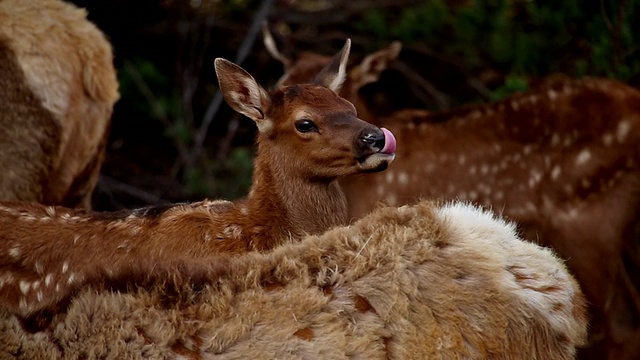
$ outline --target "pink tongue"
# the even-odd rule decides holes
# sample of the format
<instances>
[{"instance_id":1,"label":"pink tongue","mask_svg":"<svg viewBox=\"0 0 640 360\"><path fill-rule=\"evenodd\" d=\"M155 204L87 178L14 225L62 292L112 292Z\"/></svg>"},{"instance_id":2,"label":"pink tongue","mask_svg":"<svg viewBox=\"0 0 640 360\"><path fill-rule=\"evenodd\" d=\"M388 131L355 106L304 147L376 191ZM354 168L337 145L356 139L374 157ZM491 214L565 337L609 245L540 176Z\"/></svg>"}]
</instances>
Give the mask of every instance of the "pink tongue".
<instances>
[{"instance_id":1,"label":"pink tongue","mask_svg":"<svg viewBox=\"0 0 640 360\"><path fill-rule=\"evenodd\" d=\"M381 128L382 131L385 137L385 144L383 148L380 152L383 153L388 154L392 154L395 152L396 148L396 140L394 136L389 130L385 128Z\"/></svg>"}]
</instances>

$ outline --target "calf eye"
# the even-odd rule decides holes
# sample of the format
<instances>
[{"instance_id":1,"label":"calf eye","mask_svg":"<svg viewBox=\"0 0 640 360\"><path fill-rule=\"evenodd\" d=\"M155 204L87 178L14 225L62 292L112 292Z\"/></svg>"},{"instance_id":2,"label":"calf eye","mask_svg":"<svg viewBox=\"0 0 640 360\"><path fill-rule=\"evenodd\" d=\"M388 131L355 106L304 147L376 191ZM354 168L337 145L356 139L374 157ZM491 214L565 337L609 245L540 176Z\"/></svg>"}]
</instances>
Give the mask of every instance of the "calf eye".
<instances>
[{"instance_id":1,"label":"calf eye","mask_svg":"<svg viewBox=\"0 0 640 360\"><path fill-rule=\"evenodd\" d=\"M303 120L298 120L295 122L295 126L298 131L302 133L305 133L315 131L317 132L318 130L316 126L313 122L313 121L306 119L301 119Z\"/></svg>"}]
</instances>

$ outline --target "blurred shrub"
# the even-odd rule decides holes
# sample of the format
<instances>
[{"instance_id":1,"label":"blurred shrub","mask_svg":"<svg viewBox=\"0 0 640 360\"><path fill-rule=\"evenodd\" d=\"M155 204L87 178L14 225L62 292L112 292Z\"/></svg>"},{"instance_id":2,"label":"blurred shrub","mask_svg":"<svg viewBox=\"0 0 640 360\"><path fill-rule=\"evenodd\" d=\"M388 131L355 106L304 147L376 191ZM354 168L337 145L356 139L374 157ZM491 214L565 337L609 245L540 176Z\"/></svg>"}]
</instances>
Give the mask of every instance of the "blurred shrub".
<instances>
[{"instance_id":1,"label":"blurred shrub","mask_svg":"<svg viewBox=\"0 0 640 360\"><path fill-rule=\"evenodd\" d=\"M377 46L382 46L395 38L407 44L421 43L459 62L471 72L479 73L486 69L496 70L504 74L503 81L491 98L503 97L514 91L526 89L528 81L555 72L561 72L571 76L598 75L628 81L640 77L640 0L616 0L587 2L580 0L472 0L462 1L428 0L402 9L399 13L387 12L371 9L357 26L362 33L373 35L377 40Z\"/></svg>"}]
</instances>

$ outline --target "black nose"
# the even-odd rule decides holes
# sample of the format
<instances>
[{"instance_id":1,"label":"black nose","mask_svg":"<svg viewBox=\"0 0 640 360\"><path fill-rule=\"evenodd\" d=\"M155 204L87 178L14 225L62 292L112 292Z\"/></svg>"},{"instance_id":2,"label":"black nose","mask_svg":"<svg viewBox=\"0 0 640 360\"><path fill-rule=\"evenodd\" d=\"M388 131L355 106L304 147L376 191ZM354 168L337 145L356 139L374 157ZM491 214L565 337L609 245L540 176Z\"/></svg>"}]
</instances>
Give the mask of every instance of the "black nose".
<instances>
[{"instance_id":1,"label":"black nose","mask_svg":"<svg viewBox=\"0 0 640 360\"><path fill-rule=\"evenodd\" d=\"M364 132L359 138L359 142L363 150L368 149L377 152L381 151L384 147L385 143L385 139L384 134L381 130L377 129L373 130L369 130Z\"/></svg>"}]
</instances>

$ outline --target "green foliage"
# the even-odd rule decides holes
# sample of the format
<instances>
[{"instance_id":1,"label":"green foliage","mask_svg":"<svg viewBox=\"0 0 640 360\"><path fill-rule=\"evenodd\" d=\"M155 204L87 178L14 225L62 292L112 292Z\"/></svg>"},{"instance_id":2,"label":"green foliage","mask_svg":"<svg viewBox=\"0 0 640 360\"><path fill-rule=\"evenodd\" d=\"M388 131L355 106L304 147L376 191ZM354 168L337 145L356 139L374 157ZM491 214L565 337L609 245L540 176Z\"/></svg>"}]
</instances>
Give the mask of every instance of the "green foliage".
<instances>
[{"instance_id":1,"label":"green foliage","mask_svg":"<svg viewBox=\"0 0 640 360\"><path fill-rule=\"evenodd\" d=\"M504 84L499 87L490 94L490 100L498 100L503 98L514 92L520 92L525 91L529 88L526 78L516 75L510 75L505 78Z\"/></svg>"},{"instance_id":2,"label":"green foliage","mask_svg":"<svg viewBox=\"0 0 640 360\"><path fill-rule=\"evenodd\" d=\"M627 81L640 75L640 0L621 0L586 2L579 0L480 0L457 2L456 6L444 0L429 0L404 9L398 14L374 10L365 15L357 28L364 33L374 35L380 44L396 39L406 44L421 43L461 63L471 72L479 72L485 69L491 69L504 74L504 83L496 92L496 96L503 96L526 87L526 78L537 78L553 72L562 72L574 76L591 75L604 76Z\"/></svg>"},{"instance_id":3,"label":"green foliage","mask_svg":"<svg viewBox=\"0 0 640 360\"><path fill-rule=\"evenodd\" d=\"M220 162L206 162L203 167L198 167L188 168L185 175L186 181L185 186L190 196L195 198L208 197L231 199L242 197L246 194L251 184L251 176L253 168L252 157L252 152L248 149L243 147L233 148L228 158Z\"/></svg>"}]
</instances>

